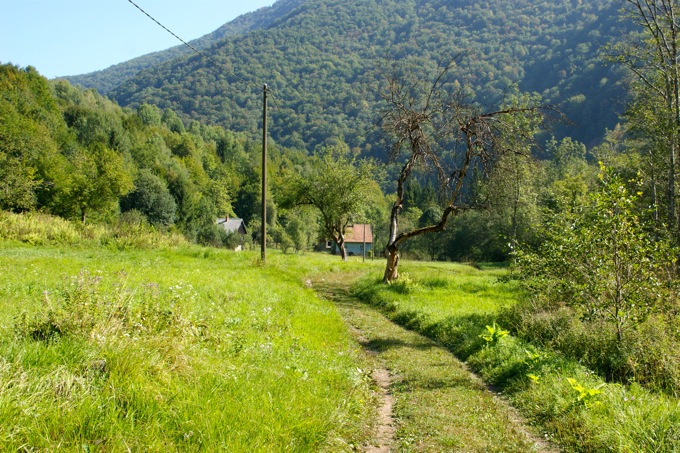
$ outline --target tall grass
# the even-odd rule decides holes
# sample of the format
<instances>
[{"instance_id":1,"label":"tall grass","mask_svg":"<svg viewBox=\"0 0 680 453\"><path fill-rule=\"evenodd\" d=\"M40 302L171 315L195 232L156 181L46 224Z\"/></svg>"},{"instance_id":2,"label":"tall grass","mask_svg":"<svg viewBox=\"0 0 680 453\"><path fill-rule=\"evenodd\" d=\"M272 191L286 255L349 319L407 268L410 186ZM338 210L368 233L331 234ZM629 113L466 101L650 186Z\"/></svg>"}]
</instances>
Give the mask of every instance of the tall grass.
<instances>
[{"instance_id":1,"label":"tall grass","mask_svg":"<svg viewBox=\"0 0 680 453\"><path fill-rule=\"evenodd\" d=\"M57 217L35 212L16 214L0 210L0 240L14 240L33 245L59 245L80 246L84 244L109 246L122 249L130 248L171 247L187 245L187 241L181 235L158 231L148 225L137 222L122 222L115 225L79 224Z\"/></svg>"},{"instance_id":2,"label":"tall grass","mask_svg":"<svg viewBox=\"0 0 680 453\"><path fill-rule=\"evenodd\" d=\"M366 418L371 416L370 380L361 370L361 361L346 328L333 308L304 286L307 272L339 266L326 258L271 255L270 264L260 267L257 256L191 246L151 249L100 247L96 242L78 242L78 248L52 245L52 239L39 246L14 241L0 241L0 450L85 451L334 451L350 449L345 442L362 442Z\"/></svg>"},{"instance_id":3,"label":"tall grass","mask_svg":"<svg viewBox=\"0 0 680 453\"><path fill-rule=\"evenodd\" d=\"M505 320L499 314L518 300L518 289L515 284L498 278L504 274L502 270L483 271L458 265L409 263L406 267L408 277L395 285L382 285L377 274L368 277L356 285L355 294L365 301L382 309L387 316L442 343L463 360L487 382L503 392L530 421L543 429L546 435L568 451L673 452L680 450L680 400L662 393L655 393L636 384L626 386L608 383L584 366L553 351L536 346L509 335L490 335L490 330L503 330Z\"/></svg>"}]
</instances>

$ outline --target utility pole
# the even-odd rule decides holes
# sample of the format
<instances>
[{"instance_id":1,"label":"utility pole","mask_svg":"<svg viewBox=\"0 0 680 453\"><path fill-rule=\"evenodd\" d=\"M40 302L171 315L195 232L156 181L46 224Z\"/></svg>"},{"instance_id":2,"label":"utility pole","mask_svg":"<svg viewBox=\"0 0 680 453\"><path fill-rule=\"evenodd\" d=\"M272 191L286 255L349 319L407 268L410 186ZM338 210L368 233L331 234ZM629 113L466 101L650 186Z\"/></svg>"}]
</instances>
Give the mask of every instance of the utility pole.
<instances>
[{"instance_id":1,"label":"utility pole","mask_svg":"<svg viewBox=\"0 0 680 453\"><path fill-rule=\"evenodd\" d=\"M363 254L362 258L362 262L365 262L366 254L366 225L364 222L363 227L363 243L362 250Z\"/></svg>"},{"instance_id":2,"label":"utility pole","mask_svg":"<svg viewBox=\"0 0 680 453\"><path fill-rule=\"evenodd\" d=\"M264 265L266 261L266 232L267 214L266 216L267 200L266 196L267 188L267 109L267 105L268 87L265 83L263 91L263 124L262 173L262 213L261 236L261 259Z\"/></svg>"}]
</instances>

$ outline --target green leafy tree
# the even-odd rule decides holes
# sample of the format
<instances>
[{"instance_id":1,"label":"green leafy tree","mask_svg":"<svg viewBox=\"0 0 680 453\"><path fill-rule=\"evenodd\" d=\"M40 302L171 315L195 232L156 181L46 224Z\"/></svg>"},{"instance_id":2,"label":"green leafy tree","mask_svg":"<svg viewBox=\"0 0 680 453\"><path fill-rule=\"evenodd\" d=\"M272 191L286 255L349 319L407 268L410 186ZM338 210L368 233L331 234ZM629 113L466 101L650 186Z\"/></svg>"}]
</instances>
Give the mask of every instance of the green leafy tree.
<instances>
[{"instance_id":1,"label":"green leafy tree","mask_svg":"<svg viewBox=\"0 0 680 453\"><path fill-rule=\"evenodd\" d=\"M677 253L667 242L654 240L638 210L639 181L626 181L602 166L600 174L601 186L599 190L590 194L585 205L581 209L556 215L550 222L547 239L537 252L521 255L520 266L526 276L530 277L539 295L550 303L567 304L577 309L585 319L605 321L614 327L619 342L624 343L627 329L643 321L648 315L664 311L664 301L668 300Z\"/></svg>"},{"instance_id":2,"label":"green leafy tree","mask_svg":"<svg viewBox=\"0 0 680 453\"><path fill-rule=\"evenodd\" d=\"M667 223L676 242L680 241L680 226L677 203L678 157L680 150L680 20L680 4L673 0L625 0L626 12L631 21L638 26L637 33L632 34L630 39L611 46L613 59L624 65L634 76L631 90L633 101L628 113L634 131L648 143L642 149L651 154L652 160L662 164L656 168L657 175L662 175L666 185L665 208Z\"/></svg>"},{"instance_id":3,"label":"green leafy tree","mask_svg":"<svg viewBox=\"0 0 680 453\"><path fill-rule=\"evenodd\" d=\"M179 134L183 134L185 132L185 128L183 123L177 114L171 109L165 109L161 118L162 123L166 125L171 131Z\"/></svg>"},{"instance_id":4,"label":"green leafy tree","mask_svg":"<svg viewBox=\"0 0 680 453\"><path fill-rule=\"evenodd\" d=\"M314 206L320 213L319 221L321 233L335 243L340 251L343 260L347 260L348 255L345 244L345 235L347 227L362 216L367 199L369 199L371 191L376 189L372 176L375 166L367 161L357 161L346 148L331 148L325 150L320 154L310 158L310 164L293 182L293 197L296 204Z\"/></svg>"},{"instance_id":5,"label":"green leafy tree","mask_svg":"<svg viewBox=\"0 0 680 453\"><path fill-rule=\"evenodd\" d=\"M96 145L90 150L79 149L71 157L71 173L66 185L66 204L64 208L70 211L75 210L79 215L81 222L85 223L88 214L94 211L102 211L118 203L120 197L126 194L134 188L133 181L125 166L122 156L104 145Z\"/></svg>"},{"instance_id":6,"label":"green leafy tree","mask_svg":"<svg viewBox=\"0 0 680 453\"><path fill-rule=\"evenodd\" d=\"M40 180L36 178L35 169L27 166L20 160L0 152L0 209L19 212L35 209L37 202L35 191L40 184Z\"/></svg>"},{"instance_id":7,"label":"green leafy tree","mask_svg":"<svg viewBox=\"0 0 680 453\"><path fill-rule=\"evenodd\" d=\"M150 223L155 225L168 226L174 224L176 213L176 204L167 187L167 184L148 170L141 170L135 181L135 186L134 190L121 199L121 209L123 212L132 210L136 210L144 214Z\"/></svg>"},{"instance_id":8,"label":"green leafy tree","mask_svg":"<svg viewBox=\"0 0 680 453\"><path fill-rule=\"evenodd\" d=\"M313 247L318 236L318 213L309 208L300 207L286 212L285 231L292 242L292 246L296 252L303 252L309 250Z\"/></svg>"},{"instance_id":9,"label":"green leafy tree","mask_svg":"<svg viewBox=\"0 0 680 453\"><path fill-rule=\"evenodd\" d=\"M68 132L47 81L31 68L23 70L11 65L0 65L0 161L0 190L2 199L0 206L4 209L20 211L51 206L60 193L61 184L65 175L64 167L65 161L59 148L67 148L69 143Z\"/></svg>"},{"instance_id":10,"label":"green leafy tree","mask_svg":"<svg viewBox=\"0 0 680 453\"><path fill-rule=\"evenodd\" d=\"M137 108L137 115L140 119L144 125L150 126L161 127L162 112L157 106L144 103Z\"/></svg>"}]
</instances>

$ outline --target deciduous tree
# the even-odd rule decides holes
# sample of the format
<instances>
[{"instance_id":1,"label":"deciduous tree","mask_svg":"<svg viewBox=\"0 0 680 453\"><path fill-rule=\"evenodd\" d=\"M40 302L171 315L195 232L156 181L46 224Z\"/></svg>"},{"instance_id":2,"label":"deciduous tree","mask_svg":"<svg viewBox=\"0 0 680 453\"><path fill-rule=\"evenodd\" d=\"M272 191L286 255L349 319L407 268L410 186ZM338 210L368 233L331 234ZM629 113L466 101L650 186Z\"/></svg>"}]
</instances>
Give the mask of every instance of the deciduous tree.
<instances>
[{"instance_id":1,"label":"deciduous tree","mask_svg":"<svg viewBox=\"0 0 680 453\"><path fill-rule=\"evenodd\" d=\"M535 292L552 304L566 304L576 308L586 320L606 321L613 327L620 344L625 341L626 331L642 321L650 314L664 311L673 283L676 251L666 241L653 239L638 207L640 180L626 181L607 168L601 167L599 190L589 194L585 204L575 211L562 212L551 219L546 241L536 253L523 254L520 260L520 268L526 276L533 277Z\"/></svg>"},{"instance_id":2,"label":"deciduous tree","mask_svg":"<svg viewBox=\"0 0 680 453\"><path fill-rule=\"evenodd\" d=\"M382 126L393 142L390 158L402 166L396 180L396 198L390 214L390 231L387 243L387 262L383 281L388 282L398 279L399 250L403 242L421 235L443 231L449 218L466 209L466 193L473 172L483 176L499 157L505 153L525 154L527 150L526 146L518 144L532 139L543 119L546 108L539 105L536 99L529 97L521 97L497 110L485 112L465 100L464 95L446 78L455 65L454 61L439 70L431 80L424 82L412 72L399 69L388 76L387 91L383 94L388 106L383 114ZM401 231L400 218L403 210L406 184L416 171L424 171L439 181L440 192L441 214L437 219L428 225Z\"/></svg>"},{"instance_id":3,"label":"deciduous tree","mask_svg":"<svg viewBox=\"0 0 680 453\"><path fill-rule=\"evenodd\" d=\"M333 241L338 246L343 260L347 260L347 252L345 244L345 235L347 227L355 220L360 220L366 202L370 197L370 192L374 190L380 190L373 180L374 165L367 161L357 161L345 148L333 148L324 150L320 155L312 156L310 164L294 182L294 203L301 205L311 205L318 209L320 216L320 223L321 233Z\"/></svg>"},{"instance_id":4,"label":"deciduous tree","mask_svg":"<svg viewBox=\"0 0 680 453\"><path fill-rule=\"evenodd\" d=\"M121 200L121 210L126 211L135 209L143 213L151 224L166 226L173 224L175 220L177 207L175 201L169 191L166 183L148 170L141 170L135 181L135 189Z\"/></svg>"},{"instance_id":5,"label":"deciduous tree","mask_svg":"<svg viewBox=\"0 0 680 453\"><path fill-rule=\"evenodd\" d=\"M69 208L78 212L81 222L85 223L88 214L92 211L102 210L118 202L119 198L134 188L132 179L124 164L122 156L105 146L97 144L90 150L79 149L71 158L72 171L67 184L67 191L66 200Z\"/></svg>"},{"instance_id":6,"label":"deciduous tree","mask_svg":"<svg viewBox=\"0 0 680 453\"><path fill-rule=\"evenodd\" d=\"M633 104L629 110L629 118L639 137L645 137L647 144L642 149L650 153L652 157L651 161L657 160L654 155L662 154L666 163L657 171L665 176L667 190L665 200L668 226L672 229L676 241L680 241L680 224L678 220L677 191L678 155L680 151L680 5L677 0L625 0L624 4L631 20L639 27L639 33L633 35L632 39L612 46L612 56L626 67L635 75L632 86Z\"/></svg>"}]
</instances>

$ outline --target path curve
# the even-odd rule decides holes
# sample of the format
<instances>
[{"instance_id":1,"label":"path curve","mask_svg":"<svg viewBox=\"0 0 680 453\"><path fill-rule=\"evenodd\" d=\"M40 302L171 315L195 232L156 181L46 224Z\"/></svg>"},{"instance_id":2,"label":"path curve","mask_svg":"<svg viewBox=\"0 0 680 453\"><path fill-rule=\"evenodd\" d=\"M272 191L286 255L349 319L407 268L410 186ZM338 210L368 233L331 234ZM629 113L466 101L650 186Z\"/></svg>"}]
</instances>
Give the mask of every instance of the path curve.
<instances>
[{"instance_id":1,"label":"path curve","mask_svg":"<svg viewBox=\"0 0 680 453\"><path fill-rule=\"evenodd\" d=\"M319 295L333 302L348 326L349 330L374 364L371 376L377 387L379 398L372 442L361 449L368 453L387 453L395 451L499 452L555 452L560 451L539 436L505 400L485 386L479 377L469 371L467 367L444 348L419 334L404 329L388 320L376 310L350 297L348 276L331 274L318 279L311 285Z\"/></svg>"}]
</instances>

